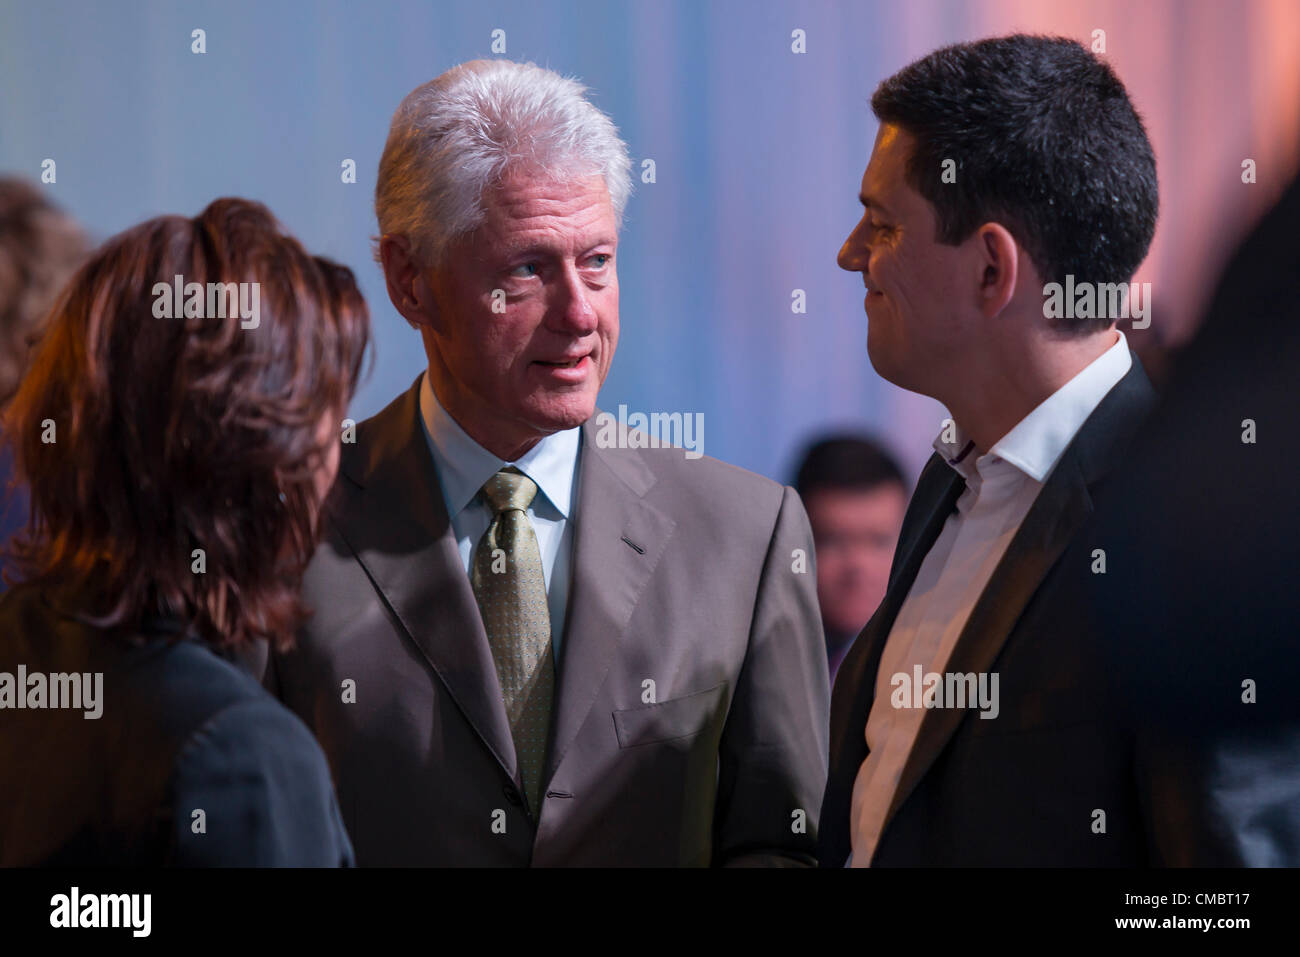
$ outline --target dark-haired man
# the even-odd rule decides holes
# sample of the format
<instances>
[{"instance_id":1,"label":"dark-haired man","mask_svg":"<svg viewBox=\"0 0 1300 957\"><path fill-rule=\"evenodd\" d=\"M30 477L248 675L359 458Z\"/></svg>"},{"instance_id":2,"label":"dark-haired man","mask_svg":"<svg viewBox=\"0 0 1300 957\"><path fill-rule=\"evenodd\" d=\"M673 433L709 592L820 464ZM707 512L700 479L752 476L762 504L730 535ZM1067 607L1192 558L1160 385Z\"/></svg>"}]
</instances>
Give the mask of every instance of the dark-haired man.
<instances>
[{"instance_id":1,"label":"dark-haired man","mask_svg":"<svg viewBox=\"0 0 1300 957\"><path fill-rule=\"evenodd\" d=\"M860 189L864 215L838 254L841 268L861 273L867 290L868 350L874 368L893 384L938 399L949 411L906 513L885 599L840 668L832 704L830 774L822 812L820 858L826 866L1132 864L1148 859L1137 789L1107 718L1106 691L1085 636L1067 632L1056 605L1040 600L1048 585L1092 573L1058 561L1090 513L1092 497L1154 399L1151 387L1110 314L1060 320L1045 305L1049 285L1071 281L1075 290L1127 283L1147 253L1159 208L1154 157L1141 121L1112 69L1073 40L1019 35L942 48L881 83L871 102L881 125Z\"/></svg>"},{"instance_id":2,"label":"dark-haired man","mask_svg":"<svg viewBox=\"0 0 1300 957\"><path fill-rule=\"evenodd\" d=\"M804 454L796 473L795 486L810 519L816 551L817 591L822 617L831 682L852 643L885 595L890 567L907 501L907 490L900 467L886 450L866 436L833 435L815 441Z\"/></svg>"}]
</instances>

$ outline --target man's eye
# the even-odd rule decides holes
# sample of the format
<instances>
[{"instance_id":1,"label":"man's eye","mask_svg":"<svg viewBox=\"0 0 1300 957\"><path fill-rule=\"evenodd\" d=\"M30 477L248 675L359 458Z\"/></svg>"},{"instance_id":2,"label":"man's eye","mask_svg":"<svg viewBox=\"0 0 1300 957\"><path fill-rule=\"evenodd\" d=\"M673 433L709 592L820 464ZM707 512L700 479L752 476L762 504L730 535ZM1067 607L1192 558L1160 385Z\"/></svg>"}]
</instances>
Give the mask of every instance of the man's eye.
<instances>
[{"instance_id":1,"label":"man's eye","mask_svg":"<svg viewBox=\"0 0 1300 957\"><path fill-rule=\"evenodd\" d=\"M601 269L606 267L612 260L612 254L596 254L590 258L591 264L596 268Z\"/></svg>"},{"instance_id":2,"label":"man's eye","mask_svg":"<svg viewBox=\"0 0 1300 957\"><path fill-rule=\"evenodd\" d=\"M529 278L537 275L537 265L534 263L525 263L514 268L511 272L511 277L524 278Z\"/></svg>"}]
</instances>

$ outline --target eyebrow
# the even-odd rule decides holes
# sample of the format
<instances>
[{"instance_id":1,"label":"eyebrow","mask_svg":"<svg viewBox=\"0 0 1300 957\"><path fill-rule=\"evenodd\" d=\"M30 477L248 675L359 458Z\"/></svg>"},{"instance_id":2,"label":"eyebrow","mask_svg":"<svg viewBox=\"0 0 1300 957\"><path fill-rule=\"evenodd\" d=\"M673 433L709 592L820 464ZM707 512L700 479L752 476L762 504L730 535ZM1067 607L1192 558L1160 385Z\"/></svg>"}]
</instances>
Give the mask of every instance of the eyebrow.
<instances>
[{"instance_id":1,"label":"eyebrow","mask_svg":"<svg viewBox=\"0 0 1300 957\"><path fill-rule=\"evenodd\" d=\"M861 205L866 209L877 209L886 214L892 216L891 211L882 203L877 199L871 196L864 194L859 194L858 198Z\"/></svg>"},{"instance_id":2,"label":"eyebrow","mask_svg":"<svg viewBox=\"0 0 1300 957\"><path fill-rule=\"evenodd\" d=\"M544 242L533 241L522 244L504 251L503 258L509 261L517 261L532 258L545 258L555 255L555 249ZM602 237L587 245L581 250L580 255L587 255L601 247L615 247L617 243L617 236L611 237Z\"/></svg>"}]
</instances>

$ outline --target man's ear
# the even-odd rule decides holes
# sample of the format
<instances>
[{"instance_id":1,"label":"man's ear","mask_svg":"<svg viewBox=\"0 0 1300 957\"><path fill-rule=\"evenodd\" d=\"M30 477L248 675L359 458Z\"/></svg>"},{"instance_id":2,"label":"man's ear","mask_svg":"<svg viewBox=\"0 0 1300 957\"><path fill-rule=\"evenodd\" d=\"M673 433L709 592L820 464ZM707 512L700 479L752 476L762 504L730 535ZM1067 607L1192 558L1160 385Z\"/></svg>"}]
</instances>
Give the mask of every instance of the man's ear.
<instances>
[{"instance_id":1,"label":"man's ear","mask_svg":"<svg viewBox=\"0 0 1300 957\"><path fill-rule=\"evenodd\" d=\"M1019 246L1009 230L996 222L982 224L976 232L976 247L979 255L980 279L978 295L981 314L986 318L992 318L1000 314L1011 301L1014 296L1019 275Z\"/></svg>"},{"instance_id":2,"label":"man's ear","mask_svg":"<svg viewBox=\"0 0 1300 957\"><path fill-rule=\"evenodd\" d=\"M407 236L384 234L380 240L380 256L390 300L396 309L414 328L430 327L437 319L437 310L427 270L422 269Z\"/></svg>"}]
</instances>

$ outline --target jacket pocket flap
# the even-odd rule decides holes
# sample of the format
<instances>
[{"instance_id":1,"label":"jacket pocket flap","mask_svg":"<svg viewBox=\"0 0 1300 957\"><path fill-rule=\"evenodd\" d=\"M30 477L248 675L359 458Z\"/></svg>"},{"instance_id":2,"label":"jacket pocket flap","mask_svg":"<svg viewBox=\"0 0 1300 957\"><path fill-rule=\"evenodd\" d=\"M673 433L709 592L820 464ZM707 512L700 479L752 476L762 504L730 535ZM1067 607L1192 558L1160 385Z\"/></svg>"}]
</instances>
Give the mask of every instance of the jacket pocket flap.
<instances>
[{"instance_id":1,"label":"jacket pocket flap","mask_svg":"<svg viewBox=\"0 0 1300 957\"><path fill-rule=\"evenodd\" d=\"M707 690L633 709L614 711L613 716L620 747L628 748L646 744L693 736L706 728L722 704L727 683L725 681Z\"/></svg>"}]
</instances>

